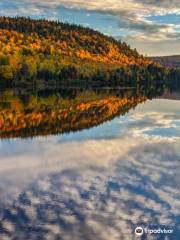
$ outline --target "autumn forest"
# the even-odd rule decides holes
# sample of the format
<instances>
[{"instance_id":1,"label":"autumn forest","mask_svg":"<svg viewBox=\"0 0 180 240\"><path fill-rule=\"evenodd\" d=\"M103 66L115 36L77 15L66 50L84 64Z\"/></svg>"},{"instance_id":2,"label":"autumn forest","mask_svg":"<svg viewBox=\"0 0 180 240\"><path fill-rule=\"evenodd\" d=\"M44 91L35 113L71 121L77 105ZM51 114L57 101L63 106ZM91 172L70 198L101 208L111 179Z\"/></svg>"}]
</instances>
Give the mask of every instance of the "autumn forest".
<instances>
[{"instance_id":1,"label":"autumn forest","mask_svg":"<svg viewBox=\"0 0 180 240\"><path fill-rule=\"evenodd\" d=\"M0 17L0 86L9 88L16 87L59 87L70 82L75 82L84 83L89 85L110 86L134 86L144 84L151 86L155 84L165 84L173 80L179 79L180 73L178 69L165 68L159 64L155 63L139 54L136 49L132 49L124 42L118 41L111 37L106 36L96 31L83 27L55 21L39 20L33 20L29 18L19 17L14 18L4 17Z\"/></svg>"},{"instance_id":2,"label":"autumn forest","mask_svg":"<svg viewBox=\"0 0 180 240\"><path fill-rule=\"evenodd\" d=\"M162 94L165 89L175 89L180 88L180 71L178 69L163 66L159 63L155 63L152 59L148 59L138 53L136 49L131 49L131 47L125 43L91 29L80 26L54 21L40 20L33 20L29 18L19 17L14 18L4 17L0 17L0 86L1 90L0 99L0 138L24 136L23 137L61 133L70 131L74 131L100 124L115 117L126 113L137 105L151 98ZM121 97L118 93L107 92L103 93L102 89L110 88L119 89L128 87L132 90L125 91ZM77 91L67 91L72 86L79 87ZM97 88L102 90L99 92L95 91ZM51 90L51 95L47 92ZM83 89L87 91L80 91Z\"/></svg>"}]
</instances>

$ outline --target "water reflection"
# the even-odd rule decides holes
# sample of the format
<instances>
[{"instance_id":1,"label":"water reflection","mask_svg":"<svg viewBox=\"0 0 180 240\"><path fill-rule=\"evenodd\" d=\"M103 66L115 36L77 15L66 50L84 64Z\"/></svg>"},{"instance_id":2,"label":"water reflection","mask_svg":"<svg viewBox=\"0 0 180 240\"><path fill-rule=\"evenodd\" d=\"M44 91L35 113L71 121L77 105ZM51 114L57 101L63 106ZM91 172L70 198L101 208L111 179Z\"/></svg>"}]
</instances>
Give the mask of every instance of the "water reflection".
<instances>
[{"instance_id":1,"label":"water reflection","mask_svg":"<svg viewBox=\"0 0 180 240\"><path fill-rule=\"evenodd\" d=\"M175 231L170 235L166 235L167 239L179 240L180 236L180 191L179 186L180 178L179 174L180 146L180 105L180 101L162 100L148 101L144 104L131 111L123 117L119 117L91 129L65 135L50 136L45 138L4 140L0 142L0 231L1 239L75 239L104 240L135 239L134 230L135 226L164 225L171 227ZM144 235L141 239L165 239L164 235Z\"/></svg>"},{"instance_id":2,"label":"water reflection","mask_svg":"<svg viewBox=\"0 0 180 240\"><path fill-rule=\"evenodd\" d=\"M116 116L126 114L130 109L134 108L139 104L146 101L147 97L143 95L135 95L131 89L120 96L119 94L102 92L87 91L72 93L65 97L57 94L44 97L40 97L32 95L24 97L16 95L11 91L5 91L0 98L1 103L0 106L0 138L21 137L21 138L39 136L76 131L95 126L112 119Z\"/></svg>"}]
</instances>

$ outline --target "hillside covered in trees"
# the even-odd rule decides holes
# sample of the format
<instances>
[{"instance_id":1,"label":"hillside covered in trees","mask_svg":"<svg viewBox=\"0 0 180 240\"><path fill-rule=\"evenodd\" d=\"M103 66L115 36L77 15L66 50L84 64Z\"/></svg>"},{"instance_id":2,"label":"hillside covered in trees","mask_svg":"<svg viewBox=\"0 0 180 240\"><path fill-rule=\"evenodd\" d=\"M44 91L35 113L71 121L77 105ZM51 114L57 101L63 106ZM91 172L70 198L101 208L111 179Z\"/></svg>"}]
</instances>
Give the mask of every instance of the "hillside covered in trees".
<instances>
[{"instance_id":1,"label":"hillside covered in trees","mask_svg":"<svg viewBox=\"0 0 180 240\"><path fill-rule=\"evenodd\" d=\"M132 50L126 43L119 41L93 30L79 26L54 21L40 20L33 20L29 18L20 17L14 18L4 17L0 17L0 87L30 87L34 86L43 87L58 87L70 81L78 81L82 83L116 86L126 86L139 84L148 82L149 86L155 81L161 84L168 79L179 78L179 72L165 68L145 58L136 51L136 49Z\"/></svg>"},{"instance_id":2,"label":"hillside covered in trees","mask_svg":"<svg viewBox=\"0 0 180 240\"><path fill-rule=\"evenodd\" d=\"M171 56L152 57L149 57L150 62L151 61L154 61L160 63L162 65L167 67L180 68L180 55L173 55Z\"/></svg>"}]
</instances>

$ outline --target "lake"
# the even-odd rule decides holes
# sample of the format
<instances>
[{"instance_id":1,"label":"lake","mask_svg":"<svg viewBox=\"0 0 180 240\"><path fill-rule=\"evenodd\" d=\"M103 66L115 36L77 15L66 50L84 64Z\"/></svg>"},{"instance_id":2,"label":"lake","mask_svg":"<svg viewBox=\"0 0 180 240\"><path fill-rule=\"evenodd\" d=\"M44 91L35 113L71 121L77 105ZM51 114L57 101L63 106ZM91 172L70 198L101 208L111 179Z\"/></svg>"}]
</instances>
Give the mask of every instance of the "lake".
<instances>
[{"instance_id":1,"label":"lake","mask_svg":"<svg viewBox=\"0 0 180 240\"><path fill-rule=\"evenodd\" d=\"M98 104L88 102L90 107L80 105L84 112L71 114L70 118L74 123L56 127L58 123L53 124L48 121L40 125L13 129L5 128L0 140L0 239L22 240L26 239L39 240L53 240L57 239L68 240L108 240L153 239L165 239L180 240L180 234L180 102L177 95L167 94L161 97L133 98L134 104L129 100L118 102L118 109L121 105L121 112L111 106L105 110L105 105L110 103L100 98ZM135 231L136 226L144 229L166 229L169 233L152 234L144 232L142 236L136 236ZM111 104L115 106L115 99Z\"/></svg>"}]
</instances>

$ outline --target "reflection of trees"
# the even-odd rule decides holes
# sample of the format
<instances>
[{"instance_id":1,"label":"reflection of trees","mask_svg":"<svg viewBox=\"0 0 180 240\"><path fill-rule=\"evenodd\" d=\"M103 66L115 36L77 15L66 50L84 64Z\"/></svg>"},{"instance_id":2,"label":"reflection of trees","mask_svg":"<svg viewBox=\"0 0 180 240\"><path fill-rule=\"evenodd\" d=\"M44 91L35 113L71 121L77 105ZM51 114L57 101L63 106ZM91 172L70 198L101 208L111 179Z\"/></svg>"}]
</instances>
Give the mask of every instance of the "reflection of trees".
<instances>
[{"instance_id":1,"label":"reflection of trees","mask_svg":"<svg viewBox=\"0 0 180 240\"><path fill-rule=\"evenodd\" d=\"M125 114L132 108L134 108L137 104L145 101L147 97L125 97L121 98L114 96L108 96L110 97L102 96L101 98L93 96L91 100L82 100L77 98L71 101L67 100L61 101L58 102L58 98L52 100L45 104L41 104L38 108L38 102L36 103L34 99L31 99L31 104L28 109L27 107L22 110L22 105L15 99L13 103L13 108L8 109L6 108L0 110L0 138L13 137L27 137L60 133L62 133L79 130L97 125L113 118L116 116ZM20 109L18 110L19 105ZM54 106L52 105L57 104Z\"/></svg>"}]
</instances>

